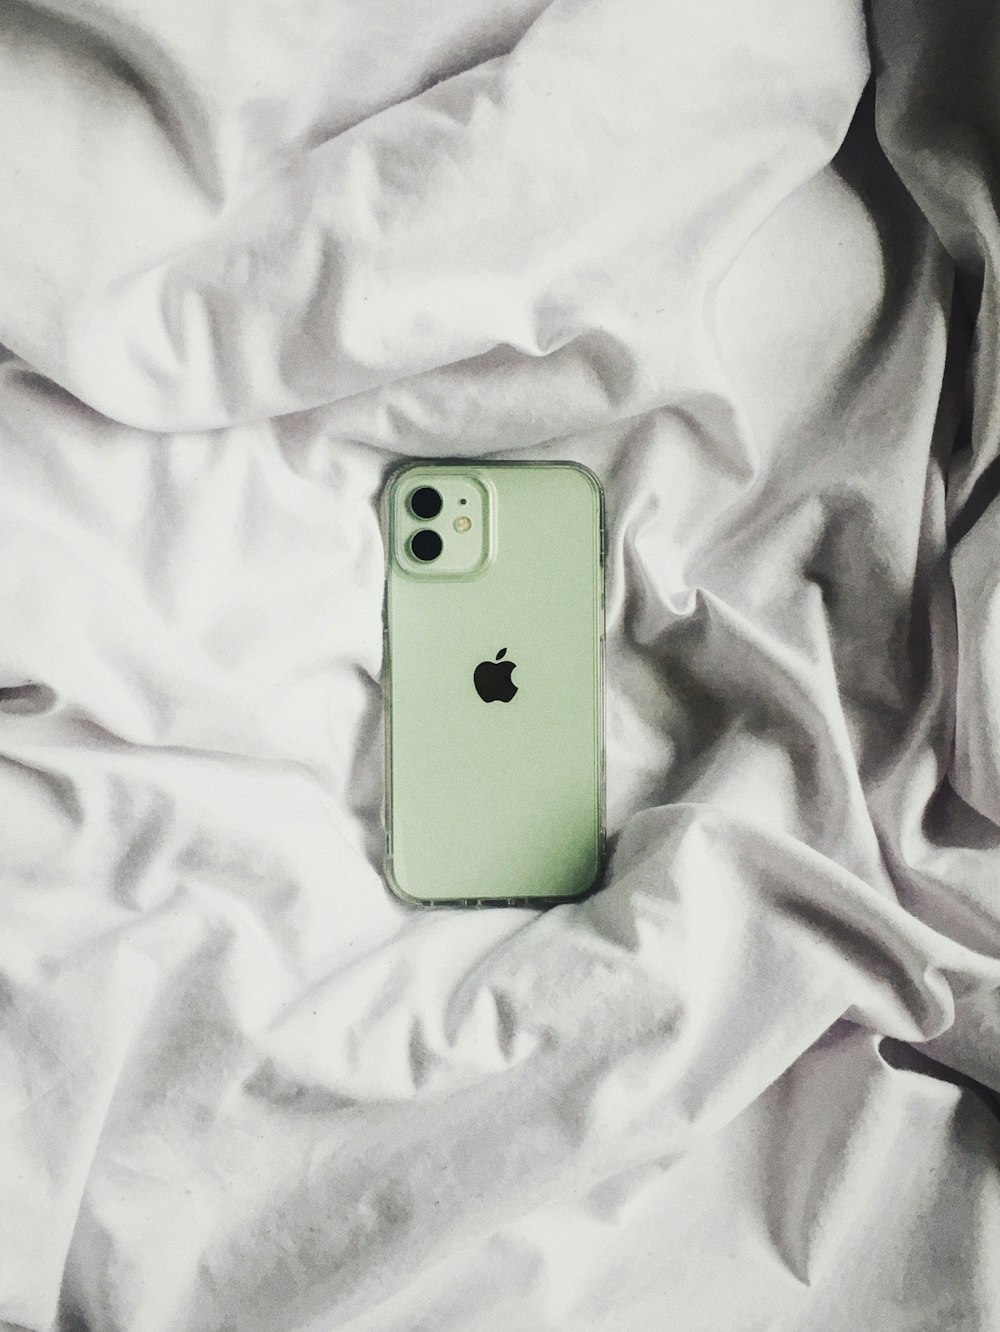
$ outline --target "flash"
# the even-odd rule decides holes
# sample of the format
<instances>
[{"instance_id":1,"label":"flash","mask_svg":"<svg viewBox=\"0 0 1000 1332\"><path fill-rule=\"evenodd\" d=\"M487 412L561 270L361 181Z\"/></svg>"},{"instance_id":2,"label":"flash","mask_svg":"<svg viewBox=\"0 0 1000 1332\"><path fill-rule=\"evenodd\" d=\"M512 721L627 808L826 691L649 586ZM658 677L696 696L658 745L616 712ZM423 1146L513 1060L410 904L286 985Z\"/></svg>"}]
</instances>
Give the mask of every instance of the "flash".
<instances>
[{"instance_id":1,"label":"flash","mask_svg":"<svg viewBox=\"0 0 1000 1332\"><path fill-rule=\"evenodd\" d=\"M454 530L459 533L466 533L472 528L472 522L470 518L466 516L459 516L454 521Z\"/></svg>"}]
</instances>

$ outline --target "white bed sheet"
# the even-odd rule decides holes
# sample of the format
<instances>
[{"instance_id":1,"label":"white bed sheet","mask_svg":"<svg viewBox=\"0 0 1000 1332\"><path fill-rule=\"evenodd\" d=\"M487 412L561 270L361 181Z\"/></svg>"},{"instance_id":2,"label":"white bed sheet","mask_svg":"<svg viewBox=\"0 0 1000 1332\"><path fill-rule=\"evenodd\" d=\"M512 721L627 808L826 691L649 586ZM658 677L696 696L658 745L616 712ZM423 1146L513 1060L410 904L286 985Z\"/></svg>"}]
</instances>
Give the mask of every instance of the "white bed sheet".
<instances>
[{"instance_id":1,"label":"white bed sheet","mask_svg":"<svg viewBox=\"0 0 1000 1332\"><path fill-rule=\"evenodd\" d=\"M0 1314L5 1327L84 1332L496 1332L857 1332L1000 1328L1000 959L1000 645L995 164L1000 125L990 91L1000 32L991 7L850 3L689 0L388 0L375 6L295 0L7 0L0 21L0 759ZM603 892L552 911L419 912L391 898L380 877L382 555L374 504L386 471L403 457L473 453L580 458L601 475L608 497L608 777L612 858Z\"/></svg>"}]
</instances>

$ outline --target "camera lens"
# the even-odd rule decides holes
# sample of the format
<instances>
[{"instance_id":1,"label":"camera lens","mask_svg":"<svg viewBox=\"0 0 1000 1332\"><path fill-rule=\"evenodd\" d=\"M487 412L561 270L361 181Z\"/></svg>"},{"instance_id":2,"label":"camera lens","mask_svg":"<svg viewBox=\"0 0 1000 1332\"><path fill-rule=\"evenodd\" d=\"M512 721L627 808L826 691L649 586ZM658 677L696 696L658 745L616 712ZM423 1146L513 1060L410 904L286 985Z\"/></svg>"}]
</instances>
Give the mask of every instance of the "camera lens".
<instances>
[{"instance_id":1,"label":"camera lens","mask_svg":"<svg viewBox=\"0 0 1000 1332\"><path fill-rule=\"evenodd\" d=\"M425 562L430 562L438 558L443 548L442 538L435 531L428 529L421 529L414 534L409 543L411 552L416 559Z\"/></svg>"},{"instance_id":2,"label":"camera lens","mask_svg":"<svg viewBox=\"0 0 1000 1332\"><path fill-rule=\"evenodd\" d=\"M429 486L422 486L412 493L409 499L409 505L412 512L415 516L425 521L434 518L440 513L442 506L442 498L437 490Z\"/></svg>"}]
</instances>

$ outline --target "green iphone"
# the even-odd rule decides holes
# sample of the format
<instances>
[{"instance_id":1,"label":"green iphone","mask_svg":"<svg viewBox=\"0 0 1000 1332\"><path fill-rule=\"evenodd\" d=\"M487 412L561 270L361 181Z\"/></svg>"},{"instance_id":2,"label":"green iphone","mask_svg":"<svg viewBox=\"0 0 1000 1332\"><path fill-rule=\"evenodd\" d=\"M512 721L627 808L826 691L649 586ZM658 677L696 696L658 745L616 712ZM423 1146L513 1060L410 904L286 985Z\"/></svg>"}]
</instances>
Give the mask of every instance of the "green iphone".
<instances>
[{"instance_id":1,"label":"green iphone","mask_svg":"<svg viewBox=\"0 0 1000 1332\"><path fill-rule=\"evenodd\" d=\"M546 904L578 898L596 885L602 865L604 833L603 699L604 579L603 499L599 482L588 469L572 463L442 462L407 466L393 475L382 497L382 519L387 561L385 601L386 791L386 873L389 884L402 899L428 905Z\"/></svg>"}]
</instances>

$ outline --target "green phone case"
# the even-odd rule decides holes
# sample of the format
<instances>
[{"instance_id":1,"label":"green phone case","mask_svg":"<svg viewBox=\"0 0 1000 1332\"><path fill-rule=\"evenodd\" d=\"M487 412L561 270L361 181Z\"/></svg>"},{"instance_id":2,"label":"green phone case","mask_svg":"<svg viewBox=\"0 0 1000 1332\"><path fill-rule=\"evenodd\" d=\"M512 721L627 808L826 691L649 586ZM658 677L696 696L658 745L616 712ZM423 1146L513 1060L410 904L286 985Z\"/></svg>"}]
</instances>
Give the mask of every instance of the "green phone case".
<instances>
[{"instance_id":1,"label":"green phone case","mask_svg":"<svg viewBox=\"0 0 1000 1332\"><path fill-rule=\"evenodd\" d=\"M604 623L603 499L599 483L590 471L574 463L487 463L471 461L409 465L392 476L383 494L382 518L387 560L385 603L386 791L386 875L391 888L407 901L439 905L546 904L580 897L597 884L604 851L603 669ZM416 531L430 529L444 541L440 557L424 565L413 556L409 543ZM420 521L409 508L420 486L433 487L444 500L440 514Z\"/></svg>"}]
</instances>

